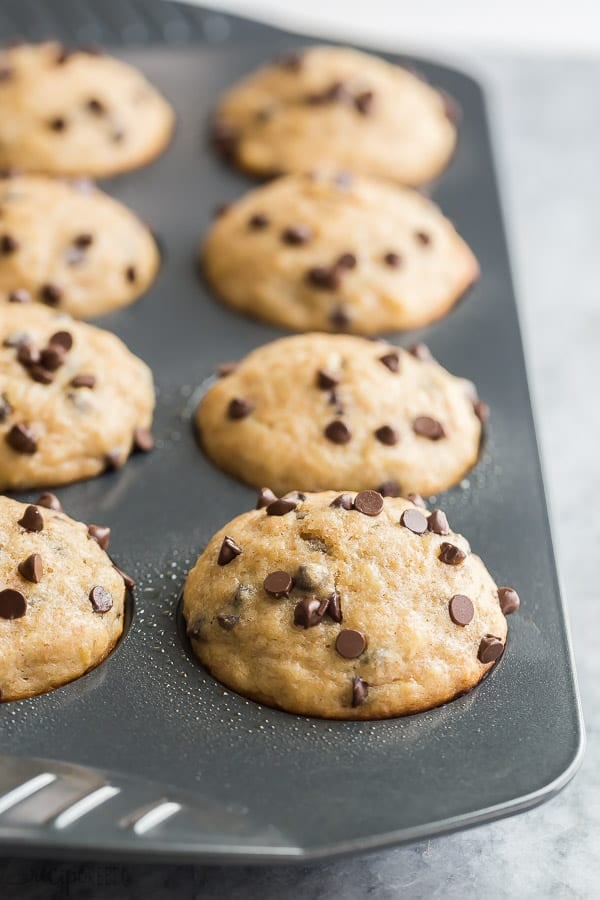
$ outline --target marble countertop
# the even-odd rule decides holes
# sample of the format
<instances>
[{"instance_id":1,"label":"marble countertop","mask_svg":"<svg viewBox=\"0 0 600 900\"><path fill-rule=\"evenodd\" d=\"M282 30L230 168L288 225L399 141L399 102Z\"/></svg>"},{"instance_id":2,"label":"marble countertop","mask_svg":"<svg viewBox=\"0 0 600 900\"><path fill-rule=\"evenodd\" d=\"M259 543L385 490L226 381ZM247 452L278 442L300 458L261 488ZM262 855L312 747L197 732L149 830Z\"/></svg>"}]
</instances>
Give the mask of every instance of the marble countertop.
<instances>
[{"instance_id":1,"label":"marble countertop","mask_svg":"<svg viewBox=\"0 0 600 900\"><path fill-rule=\"evenodd\" d=\"M471 53L455 62L485 80L490 98L517 289L560 570L569 607L589 744L581 771L561 795L536 810L486 826L420 844L333 863L291 868L188 867L161 865L127 866L0 860L0 895L3 900L125 900L129 898L190 900L228 898L312 900L396 900L484 898L590 898L598 895L600 860L597 850L600 825L600 655L597 650L598 619L595 574L600 523L586 505L600 483L596 440L600 435L596 387L600 382L600 253L600 180L597 173L600 130L597 101L600 60L540 59Z\"/></svg>"}]
</instances>

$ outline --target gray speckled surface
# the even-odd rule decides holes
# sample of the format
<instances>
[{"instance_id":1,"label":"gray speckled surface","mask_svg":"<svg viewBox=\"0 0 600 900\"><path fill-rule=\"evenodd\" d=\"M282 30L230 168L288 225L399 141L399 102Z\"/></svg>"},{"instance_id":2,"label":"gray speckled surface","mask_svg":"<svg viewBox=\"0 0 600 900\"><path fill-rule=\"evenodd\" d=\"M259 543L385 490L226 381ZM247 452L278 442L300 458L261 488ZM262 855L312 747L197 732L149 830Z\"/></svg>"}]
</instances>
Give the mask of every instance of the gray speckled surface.
<instances>
[{"instance_id":1,"label":"gray speckled surface","mask_svg":"<svg viewBox=\"0 0 600 900\"><path fill-rule=\"evenodd\" d=\"M600 748L600 658L596 650L598 619L593 572L600 526L585 505L600 483L596 439L600 431L595 387L600 379L600 306L597 299L600 288L600 180L597 175L600 128L597 106L600 61L538 60L470 55L456 63L484 77L490 93L513 260L560 569L569 606L588 735L588 752L576 780L558 797L542 807L515 818L422 844L335 863L295 868L250 868L151 866L115 866L0 860L0 897L4 900L88 898L95 900L220 898L354 900L371 897L375 900L478 897L507 898L591 898L597 895L600 872L597 843L600 826L600 773L597 765ZM515 497L516 516L520 498Z\"/></svg>"}]
</instances>

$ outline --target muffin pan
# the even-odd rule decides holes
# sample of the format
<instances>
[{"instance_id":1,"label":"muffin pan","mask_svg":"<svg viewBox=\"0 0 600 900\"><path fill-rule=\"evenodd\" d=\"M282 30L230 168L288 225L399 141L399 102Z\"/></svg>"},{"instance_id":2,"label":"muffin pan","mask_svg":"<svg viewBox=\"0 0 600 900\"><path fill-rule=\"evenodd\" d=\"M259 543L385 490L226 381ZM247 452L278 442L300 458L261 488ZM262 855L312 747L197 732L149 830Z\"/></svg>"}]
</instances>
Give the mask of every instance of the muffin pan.
<instances>
[{"instance_id":1,"label":"muffin pan","mask_svg":"<svg viewBox=\"0 0 600 900\"><path fill-rule=\"evenodd\" d=\"M259 706L223 688L193 660L178 630L178 602L186 571L213 532L234 515L253 506L256 493L216 470L198 450L191 422L196 395L220 361L237 358L283 332L238 316L213 299L198 278L195 253L214 207L241 194L251 183L212 156L206 141L207 120L218 93L256 65L306 40L254 25L251 41L233 47L172 49L161 47L116 52L143 70L176 107L177 131L169 151L150 167L104 184L108 191L139 212L158 232L163 250L162 270L150 293L134 306L96 322L115 332L152 367L159 392L155 427L158 449L149 456L132 458L123 470L57 491L67 512L75 518L111 525L114 561L139 580L129 630L108 660L78 681L38 698L0 705L0 845L4 853L60 854L129 859L264 861L314 859L428 837L519 811L550 797L570 780L582 755L583 729L566 622L557 580L484 103L479 84L458 71L417 59L415 65L459 101L464 113L458 150L448 169L433 187L433 195L473 248L483 269L480 281L447 318L429 328L400 337L399 344L424 339L442 364L474 380L493 411L480 461L467 480L438 499L456 529L468 537L499 583L514 583L523 601L519 615L512 618L505 658L476 690L446 706L407 718L361 723L306 719Z\"/></svg>"}]
</instances>

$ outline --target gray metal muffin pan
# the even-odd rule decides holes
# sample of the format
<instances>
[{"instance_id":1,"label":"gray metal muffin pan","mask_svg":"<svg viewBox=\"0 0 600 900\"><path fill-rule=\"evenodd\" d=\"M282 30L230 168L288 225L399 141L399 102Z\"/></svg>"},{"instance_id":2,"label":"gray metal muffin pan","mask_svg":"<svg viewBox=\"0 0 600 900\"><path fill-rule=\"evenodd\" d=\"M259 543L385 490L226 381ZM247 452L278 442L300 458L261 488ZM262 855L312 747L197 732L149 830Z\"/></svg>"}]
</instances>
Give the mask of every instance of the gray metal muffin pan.
<instances>
[{"instance_id":1,"label":"gray metal muffin pan","mask_svg":"<svg viewBox=\"0 0 600 900\"><path fill-rule=\"evenodd\" d=\"M241 317L215 302L197 276L196 247L216 205L241 194L251 183L222 164L206 147L206 122L218 93L255 65L304 41L266 28L262 44L255 27L253 43L226 49L152 49L118 52L145 72L176 106L177 133L167 153L152 166L108 183L106 188L135 209L159 232L164 255L160 276L148 295L135 305L97 323L118 333L153 369L159 393L155 424L158 447L150 456L135 457L122 470L57 492L73 517L111 525L113 558L138 581L131 627L109 660L80 680L41 697L0 705L0 845L3 852L139 859L266 861L315 859L423 838L517 812L552 796L571 779L583 754L583 728L566 622L557 579L484 103L479 85L461 72L419 60L416 66L458 100L464 112L457 154L432 193L476 252L483 277L447 319L398 341L425 339L444 366L475 381L493 411L480 463L462 484L438 499L456 530L466 533L498 581L515 585L522 598L521 612L511 618L507 650L501 663L476 690L446 706L411 717L367 723L313 720L267 709L224 689L193 660L178 633L176 611L185 573L213 532L233 516L253 506L256 494L215 469L199 452L190 422L194 392L220 361L237 358L283 332Z\"/></svg>"}]
</instances>

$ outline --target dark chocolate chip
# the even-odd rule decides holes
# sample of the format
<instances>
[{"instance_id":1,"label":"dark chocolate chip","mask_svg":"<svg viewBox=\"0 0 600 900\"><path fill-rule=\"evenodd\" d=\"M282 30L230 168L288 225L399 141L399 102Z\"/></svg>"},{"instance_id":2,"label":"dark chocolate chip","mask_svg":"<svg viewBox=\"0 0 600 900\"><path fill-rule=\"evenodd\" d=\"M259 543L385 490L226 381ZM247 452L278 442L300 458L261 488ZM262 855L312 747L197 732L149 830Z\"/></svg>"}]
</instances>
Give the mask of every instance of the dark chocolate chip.
<instances>
[{"instance_id":1,"label":"dark chocolate chip","mask_svg":"<svg viewBox=\"0 0 600 900\"><path fill-rule=\"evenodd\" d=\"M37 498L35 505L50 509L59 512L63 512L63 508L59 499L52 493L48 492L44 492Z\"/></svg>"},{"instance_id":2,"label":"dark chocolate chip","mask_svg":"<svg viewBox=\"0 0 600 900\"><path fill-rule=\"evenodd\" d=\"M402 258L397 252L389 251L384 255L383 259L386 265L392 268L399 268L402 262Z\"/></svg>"},{"instance_id":3,"label":"dark chocolate chip","mask_svg":"<svg viewBox=\"0 0 600 900\"><path fill-rule=\"evenodd\" d=\"M17 452L29 455L34 454L38 448L37 438L34 432L26 425L20 423L12 426L8 433L6 434L5 439L11 448Z\"/></svg>"},{"instance_id":4,"label":"dark chocolate chip","mask_svg":"<svg viewBox=\"0 0 600 900\"><path fill-rule=\"evenodd\" d=\"M59 345L51 345L41 351L40 358L41 365L50 372L54 372L64 364L65 360L65 350Z\"/></svg>"},{"instance_id":5,"label":"dark chocolate chip","mask_svg":"<svg viewBox=\"0 0 600 900\"><path fill-rule=\"evenodd\" d=\"M227 361L220 364L216 367L216 374L219 378L227 376L234 373L239 366L239 362L235 361Z\"/></svg>"},{"instance_id":6,"label":"dark chocolate chip","mask_svg":"<svg viewBox=\"0 0 600 900\"><path fill-rule=\"evenodd\" d=\"M400 437L398 432L392 427L388 425L383 425L374 432L375 436L379 442L387 446L395 446L399 441Z\"/></svg>"},{"instance_id":7,"label":"dark chocolate chip","mask_svg":"<svg viewBox=\"0 0 600 900\"><path fill-rule=\"evenodd\" d=\"M107 550L110 542L111 531L110 527L91 524L88 527L88 534L92 539L96 541L103 550Z\"/></svg>"},{"instance_id":8,"label":"dark chocolate chip","mask_svg":"<svg viewBox=\"0 0 600 900\"><path fill-rule=\"evenodd\" d=\"M248 227L253 230L262 230L268 227L270 223L269 217L264 213L259 212L252 215L248 221Z\"/></svg>"},{"instance_id":9,"label":"dark chocolate chip","mask_svg":"<svg viewBox=\"0 0 600 900\"><path fill-rule=\"evenodd\" d=\"M292 577L285 571L279 570L269 574L264 580L263 585L265 592L276 599L287 598L289 595L294 585Z\"/></svg>"},{"instance_id":10,"label":"dark chocolate chip","mask_svg":"<svg viewBox=\"0 0 600 900\"><path fill-rule=\"evenodd\" d=\"M128 591L132 592L136 586L136 581L130 576L122 570L113 562L112 565L115 571L120 575L124 582L125 586Z\"/></svg>"},{"instance_id":11,"label":"dark chocolate chip","mask_svg":"<svg viewBox=\"0 0 600 900\"><path fill-rule=\"evenodd\" d=\"M449 535L450 530L447 518L444 512L439 509L434 509L430 515L428 521L428 529L429 531L439 535Z\"/></svg>"},{"instance_id":12,"label":"dark chocolate chip","mask_svg":"<svg viewBox=\"0 0 600 900\"><path fill-rule=\"evenodd\" d=\"M69 385L75 388L84 388L93 389L96 384L96 376L89 373L80 373L72 378Z\"/></svg>"},{"instance_id":13,"label":"dark chocolate chip","mask_svg":"<svg viewBox=\"0 0 600 900\"><path fill-rule=\"evenodd\" d=\"M242 548L237 545L233 538L226 536L224 538L219 552L217 561L219 566L224 566L230 563L242 553Z\"/></svg>"},{"instance_id":14,"label":"dark chocolate chip","mask_svg":"<svg viewBox=\"0 0 600 900\"><path fill-rule=\"evenodd\" d=\"M12 235L8 234L3 234L0 238L0 252L4 255L9 255L15 252L19 249L19 243Z\"/></svg>"},{"instance_id":15,"label":"dark chocolate chip","mask_svg":"<svg viewBox=\"0 0 600 900\"><path fill-rule=\"evenodd\" d=\"M17 354L16 354L18 362L26 368L40 363L41 355L37 347L28 340L24 340L17 346Z\"/></svg>"},{"instance_id":16,"label":"dark chocolate chip","mask_svg":"<svg viewBox=\"0 0 600 900\"><path fill-rule=\"evenodd\" d=\"M26 614L27 602L25 597L20 591L13 589L5 589L0 592L0 618L13 620L22 617Z\"/></svg>"},{"instance_id":17,"label":"dark chocolate chip","mask_svg":"<svg viewBox=\"0 0 600 900\"><path fill-rule=\"evenodd\" d=\"M400 358L398 352L393 351L382 355L378 360L392 372L396 374L399 370L400 366Z\"/></svg>"},{"instance_id":18,"label":"dark chocolate chip","mask_svg":"<svg viewBox=\"0 0 600 900\"><path fill-rule=\"evenodd\" d=\"M502 655L504 651L504 644L500 638L488 634L483 637L479 645L478 656L479 661L485 664L497 661Z\"/></svg>"},{"instance_id":19,"label":"dark chocolate chip","mask_svg":"<svg viewBox=\"0 0 600 900\"><path fill-rule=\"evenodd\" d=\"M54 374L43 366L39 365L31 366L28 371L31 378L36 382L48 385L54 381Z\"/></svg>"},{"instance_id":20,"label":"dark chocolate chip","mask_svg":"<svg viewBox=\"0 0 600 900\"><path fill-rule=\"evenodd\" d=\"M221 628L228 631L233 629L238 623L240 617L236 615L224 614L217 614L217 621Z\"/></svg>"},{"instance_id":21,"label":"dark chocolate chip","mask_svg":"<svg viewBox=\"0 0 600 900\"><path fill-rule=\"evenodd\" d=\"M139 452L148 453L154 449L155 443L152 433L149 429L142 427L138 427L134 429L133 440L134 449Z\"/></svg>"},{"instance_id":22,"label":"dark chocolate chip","mask_svg":"<svg viewBox=\"0 0 600 900\"><path fill-rule=\"evenodd\" d=\"M40 299L46 304L54 307L58 305L62 297L62 292L59 287L50 283L42 285L39 291Z\"/></svg>"},{"instance_id":23,"label":"dark chocolate chip","mask_svg":"<svg viewBox=\"0 0 600 900\"><path fill-rule=\"evenodd\" d=\"M42 558L39 554L35 553L29 556L18 565L18 572L24 579L32 583L39 583L43 576L43 565Z\"/></svg>"},{"instance_id":24,"label":"dark chocolate chip","mask_svg":"<svg viewBox=\"0 0 600 900\"><path fill-rule=\"evenodd\" d=\"M8 301L12 303L27 303L31 302L31 294L26 289L20 288L12 291L8 296Z\"/></svg>"},{"instance_id":25,"label":"dark chocolate chip","mask_svg":"<svg viewBox=\"0 0 600 900\"><path fill-rule=\"evenodd\" d=\"M335 329L341 330L347 328L349 325L351 320L349 315L343 307L338 306L331 311L329 318L332 325Z\"/></svg>"},{"instance_id":26,"label":"dark chocolate chip","mask_svg":"<svg viewBox=\"0 0 600 900\"><path fill-rule=\"evenodd\" d=\"M357 707L363 704L367 700L368 694L368 683L358 676L352 676L352 707Z\"/></svg>"},{"instance_id":27,"label":"dark chocolate chip","mask_svg":"<svg viewBox=\"0 0 600 900\"><path fill-rule=\"evenodd\" d=\"M285 228L281 235L282 241L288 245L297 246L305 244L312 238L312 231L309 226L301 225L296 225Z\"/></svg>"},{"instance_id":28,"label":"dark chocolate chip","mask_svg":"<svg viewBox=\"0 0 600 900\"><path fill-rule=\"evenodd\" d=\"M335 591L327 597L328 603L326 611L327 616L337 623L341 623L343 619L341 605L341 599L338 592Z\"/></svg>"},{"instance_id":29,"label":"dark chocolate chip","mask_svg":"<svg viewBox=\"0 0 600 900\"><path fill-rule=\"evenodd\" d=\"M433 357L427 345L422 342L416 342L407 347L407 352L420 361L431 361Z\"/></svg>"},{"instance_id":30,"label":"dark chocolate chip","mask_svg":"<svg viewBox=\"0 0 600 900\"><path fill-rule=\"evenodd\" d=\"M414 233L415 240L421 245L424 246L428 246L431 242L431 238L430 234L422 230L419 230Z\"/></svg>"},{"instance_id":31,"label":"dark chocolate chip","mask_svg":"<svg viewBox=\"0 0 600 900\"><path fill-rule=\"evenodd\" d=\"M355 106L358 112L366 116L371 114L373 110L374 99L374 95L372 91L366 91L357 95L354 99Z\"/></svg>"},{"instance_id":32,"label":"dark chocolate chip","mask_svg":"<svg viewBox=\"0 0 600 900\"><path fill-rule=\"evenodd\" d=\"M413 508L410 508L403 511L400 521L402 525L415 534L424 534L427 530L428 522L427 517L418 510Z\"/></svg>"},{"instance_id":33,"label":"dark chocolate chip","mask_svg":"<svg viewBox=\"0 0 600 900\"><path fill-rule=\"evenodd\" d=\"M427 506L421 495L413 492L407 494L407 499L411 501L414 505L427 510Z\"/></svg>"},{"instance_id":34,"label":"dark chocolate chip","mask_svg":"<svg viewBox=\"0 0 600 900\"><path fill-rule=\"evenodd\" d=\"M448 542L443 542L440 547L439 560L443 563L454 566L462 564L466 558L466 553L458 547Z\"/></svg>"},{"instance_id":35,"label":"dark chocolate chip","mask_svg":"<svg viewBox=\"0 0 600 900\"><path fill-rule=\"evenodd\" d=\"M324 430L324 434L327 439L333 443L341 445L348 443L351 439L352 433L349 427L342 420L334 420L328 424Z\"/></svg>"},{"instance_id":36,"label":"dark chocolate chip","mask_svg":"<svg viewBox=\"0 0 600 900\"><path fill-rule=\"evenodd\" d=\"M137 271L135 266L130 265L125 268L125 278L127 282L132 284L136 282L137 278Z\"/></svg>"},{"instance_id":37,"label":"dark chocolate chip","mask_svg":"<svg viewBox=\"0 0 600 900\"><path fill-rule=\"evenodd\" d=\"M73 338L71 333L67 331L60 331L53 334L48 341L49 346L53 346L61 348L63 351L67 352L71 350L73 345Z\"/></svg>"},{"instance_id":38,"label":"dark chocolate chip","mask_svg":"<svg viewBox=\"0 0 600 900\"><path fill-rule=\"evenodd\" d=\"M336 269L323 266L317 266L309 269L307 273L306 278L309 284L314 287L325 290L336 290L340 285L341 280L338 272Z\"/></svg>"},{"instance_id":39,"label":"dark chocolate chip","mask_svg":"<svg viewBox=\"0 0 600 900\"><path fill-rule=\"evenodd\" d=\"M105 461L106 471L115 471L123 467L125 460L122 454L117 448L108 452L105 457Z\"/></svg>"},{"instance_id":40,"label":"dark chocolate chip","mask_svg":"<svg viewBox=\"0 0 600 900\"><path fill-rule=\"evenodd\" d=\"M450 617L454 623L463 627L469 624L472 620L474 616L474 607L470 598L465 595L457 594L452 597L449 603L449 611Z\"/></svg>"},{"instance_id":41,"label":"dark chocolate chip","mask_svg":"<svg viewBox=\"0 0 600 900\"><path fill-rule=\"evenodd\" d=\"M353 507L358 511L367 516L374 517L380 514L384 507L384 500L382 494L377 491L371 490L362 490L355 496Z\"/></svg>"},{"instance_id":42,"label":"dark chocolate chip","mask_svg":"<svg viewBox=\"0 0 600 900\"><path fill-rule=\"evenodd\" d=\"M67 126L67 120L63 117L58 116L51 119L48 123L48 127L53 131L58 132L62 132L66 130Z\"/></svg>"},{"instance_id":43,"label":"dark chocolate chip","mask_svg":"<svg viewBox=\"0 0 600 900\"><path fill-rule=\"evenodd\" d=\"M186 632L187 636L191 639L200 640L203 635L203 630L205 623L204 617L198 617L192 622L187 625Z\"/></svg>"},{"instance_id":44,"label":"dark chocolate chip","mask_svg":"<svg viewBox=\"0 0 600 900\"><path fill-rule=\"evenodd\" d=\"M85 106L88 111L95 115L103 115L106 111L106 107L98 98L92 97L86 102Z\"/></svg>"},{"instance_id":45,"label":"dark chocolate chip","mask_svg":"<svg viewBox=\"0 0 600 900\"><path fill-rule=\"evenodd\" d=\"M257 500L256 508L257 510L268 506L272 503L277 501L278 499L272 490L267 487L263 487L260 491Z\"/></svg>"},{"instance_id":46,"label":"dark chocolate chip","mask_svg":"<svg viewBox=\"0 0 600 900\"><path fill-rule=\"evenodd\" d=\"M357 257L351 252L345 252L338 257L334 264L335 270L353 270L357 265Z\"/></svg>"},{"instance_id":47,"label":"dark chocolate chip","mask_svg":"<svg viewBox=\"0 0 600 900\"><path fill-rule=\"evenodd\" d=\"M331 502L330 506L334 508L341 508L345 510L349 510L353 509L353 499L351 494L347 493L342 493Z\"/></svg>"},{"instance_id":48,"label":"dark chocolate chip","mask_svg":"<svg viewBox=\"0 0 600 900\"><path fill-rule=\"evenodd\" d=\"M317 597L305 597L296 604L294 612L294 624L305 628L306 629L320 624L328 607L328 599L319 600Z\"/></svg>"},{"instance_id":49,"label":"dark chocolate chip","mask_svg":"<svg viewBox=\"0 0 600 900\"><path fill-rule=\"evenodd\" d=\"M482 424L485 424L488 420L490 416L490 408L488 404L484 401L480 400L476 400L473 404L473 408L476 415L478 417Z\"/></svg>"},{"instance_id":50,"label":"dark chocolate chip","mask_svg":"<svg viewBox=\"0 0 600 900\"><path fill-rule=\"evenodd\" d=\"M517 611L520 605L520 599L518 594L513 588L506 586L502 586L498 588L498 596L501 610L504 615L509 615Z\"/></svg>"},{"instance_id":51,"label":"dark chocolate chip","mask_svg":"<svg viewBox=\"0 0 600 900\"><path fill-rule=\"evenodd\" d=\"M339 632L335 643L335 647L338 653L343 657L349 659L357 658L364 652L366 645L366 640L364 636L360 631L352 629L344 629Z\"/></svg>"},{"instance_id":52,"label":"dark chocolate chip","mask_svg":"<svg viewBox=\"0 0 600 900\"><path fill-rule=\"evenodd\" d=\"M230 160L234 157L237 148L239 137L237 130L227 124L217 122L213 124L211 136L212 143L215 150L220 154L222 158Z\"/></svg>"},{"instance_id":53,"label":"dark chocolate chip","mask_svg":"<svg viewBox=\"0 0 600 900\"><path fill-rule=\"evenodd\" d=\"M270 503L266 508L266 514L270 516L282 516L294 510L298 506L297 502L290 499L281 498Z\"/></svg>"},{"instance_id":54,"label":"dark chocolate chip","mask_svg":"<svg viewBox=\"0 0 600 900\"><path fill-rule=\"evenodd\" d=\"M422 436L430 440L435 441L439 440L445 437L446 433L442 424L438 421L428 416L418 416L413 422L413 430L415 434Z\"/></svg>"},{"instance_id":55,"label":"dark chocolate chip","mask_svg":"<svg viewBox=\"0 0 600 900\"><path fill-rule=\"evenodd\" d=\"M29 532L41 532L44 528L44 522L43 517L36 505L28 505L26 508L22 517L17 523Z\"/></svg>"},{"instance_id":56,"label":"dark chocolate chip","mask_svg":"<svg viewBox=\"0 0 600 900\"><path fill-rule=\"evenodd\" d=\"M228 416L230 419L237 420L245 418L252 413L255 407L253 402L240 398L233 398L228 405Z\"/></svg>"},{"instance_id":57,"label":"dark chocolate chip","mask_svg":"<svg viewBox=\"0 0 600 900\"><path fill-rule=\"evenodd\" d=\"M388 480L380 485L376 490L384 497L401 497L401 488L400 484L396 481L392 480Z\"/></svg>"},{"instance_id":58,"label":"dark chocolate chip","mask_svg":"<svg viewBox=\"0 0 600 900\"><path fill-rule=\"evenodd\" d=\"M96 586L90 591L89 598L90 602L95 613L103 614L109 611L113 605L113 599L111 593L101 586Z\"/></svg>"},{"instance_id":59,"label":"dark chocolate chip","mask_svg":"<svg viewBox=\"0 0 600 900\"><path fill-rule=\"evenodd\" d=\"M336 375L321 368L317 373L317 385L319 389L326 390L330 390L339 384L340 378Z\"/></svg>"}]
</instances>

